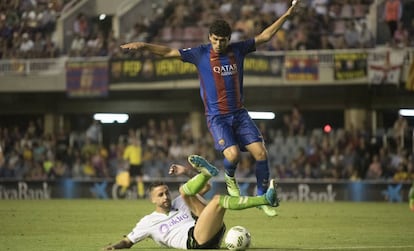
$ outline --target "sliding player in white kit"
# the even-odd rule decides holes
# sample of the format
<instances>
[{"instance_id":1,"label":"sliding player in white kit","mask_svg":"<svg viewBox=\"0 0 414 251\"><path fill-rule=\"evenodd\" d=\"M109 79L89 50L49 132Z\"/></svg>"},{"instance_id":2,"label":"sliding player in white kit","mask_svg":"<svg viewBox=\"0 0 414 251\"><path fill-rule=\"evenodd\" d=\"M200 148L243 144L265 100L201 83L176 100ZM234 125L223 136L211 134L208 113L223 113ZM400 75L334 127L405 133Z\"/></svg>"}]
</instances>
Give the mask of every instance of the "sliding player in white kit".
<instances>
[{"instance_id":1,"label":"sliding player in white kit","mask_svg":"<svg viewBox=\"0 0 414 251\"><path fill-rule=\"evenodd\" d=\"M189 162L199 173L189 180L179 188L180 195L176 199L172 200L168 186L162 182L155 182L150 187L150 200L156 207L154 212L142 218L128 235L116 244L107 246L102 250L109 250L129 248L135 244L147 238L151 238L157 243L165 247L180 249L219 249L225 230L224 217L226 209L239 210L265 205L269 205L275 207L279 206L274 180L271 181L269 188L265 194L260 196L244 196L214 195L210 202L207 203L200 194L205 193L208 189L208 182L210 178L218 174L219 170L201 156L191 155L187 158ZM188 173L189 169L182 165L174 164L170 166L170 174L178 175Z\"/></svg>"}]
</instances>

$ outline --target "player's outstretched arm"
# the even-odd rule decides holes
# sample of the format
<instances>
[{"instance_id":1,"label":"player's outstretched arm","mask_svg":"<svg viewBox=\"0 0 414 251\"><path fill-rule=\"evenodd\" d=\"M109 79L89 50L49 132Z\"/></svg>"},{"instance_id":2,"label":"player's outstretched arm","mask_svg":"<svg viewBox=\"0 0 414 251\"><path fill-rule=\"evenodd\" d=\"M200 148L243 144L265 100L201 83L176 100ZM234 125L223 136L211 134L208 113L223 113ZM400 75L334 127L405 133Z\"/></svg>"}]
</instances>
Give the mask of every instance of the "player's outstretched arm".
<instances>
[{"instance_id":1,"label":"player's outstretched arm","mask_svg":"<svg viewBox=\"0 0 414 251\"><path fill-rule=\"evenodd\" d=\"M120 46L122 49L127 50L143 50L143 49L147 50L156 55L158 55L164 57L180 57L180 54L178 49L171 48L166 46L148 43L142 42L132 42L130 43L124 44Z\"/></svg>"},{"instance_id":2,"label":"player's outstretched arm","mask_svg":"<svg viewBox=\"0 0 414 251\"><path fill-rule=\"evenodd\" d=\"M178 164L172 164L169 168L169 174L173 176L178 176L183 175L187 177L191 178L197 174L199 173L195 170L195 169L191 167ZM211 185L210 183L206 183L206 184L203 188L198 194L200 195L204 195L206 193L211 189Z\"/></svg>"},{"instance_id":3,"label":"player's outstretched arm","mask_svg":"<svg viewBox=\"0 0 414 251\"><path fill-rule=\"evenodd\" d=\"M179 176L183 175L190 178L197 174L196 169L195 171L192 167L186 166L179 164L172 164L169 168L169 174L175 176Z\"/></svg>"},{"instance_id":4,"label":"player's outstretched arm","mask_svg":"<svg viewBox=\"0 0 414 251\"><path fill-rule=\"evenodd\" d=\"M128 238L125 238L123 239L117 243L112 245L108 245L101 250L106 251L118 249L127 249L134 245L133 244Z\"/></svg>"},{"instance_id":5,"label":"player's outstretched arm","mask_svg":"<svg viewBox=\"0 0 414 251\"><path fill-rule=\"evenodd\" d=\"M255 38L255 42L257 47L258 46L269 41L277 32L282 26L287 19L291 16L296 7L300 1L301 0L293 0L291 5L286 12L273 23L265 29L258 35Z\"/></svg>"}]
</instances>

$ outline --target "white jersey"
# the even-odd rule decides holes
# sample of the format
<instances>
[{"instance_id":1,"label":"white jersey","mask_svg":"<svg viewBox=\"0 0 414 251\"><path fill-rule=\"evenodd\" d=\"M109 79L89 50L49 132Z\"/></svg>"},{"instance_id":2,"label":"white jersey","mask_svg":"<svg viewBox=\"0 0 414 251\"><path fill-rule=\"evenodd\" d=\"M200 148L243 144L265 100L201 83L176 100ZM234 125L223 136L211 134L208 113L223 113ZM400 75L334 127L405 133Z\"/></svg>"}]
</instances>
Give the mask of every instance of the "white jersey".
<instances>
[{"instance_id":1,"label":"white jersey","mask_svg":"<svg viewBox=\"0 0 414 251\"><path fill-rule=\"evenodd\" d=\"M195 221L191 215L191 211L180 196L172 201L172 209L168 214L168 215L156 212L150 214L145 216L137 223L135 227L126 237L134 244L148 237L153 239L157 243L163 246L180 249L187 249L188 230L195 225Z\"/></svg>"}]
</instances>

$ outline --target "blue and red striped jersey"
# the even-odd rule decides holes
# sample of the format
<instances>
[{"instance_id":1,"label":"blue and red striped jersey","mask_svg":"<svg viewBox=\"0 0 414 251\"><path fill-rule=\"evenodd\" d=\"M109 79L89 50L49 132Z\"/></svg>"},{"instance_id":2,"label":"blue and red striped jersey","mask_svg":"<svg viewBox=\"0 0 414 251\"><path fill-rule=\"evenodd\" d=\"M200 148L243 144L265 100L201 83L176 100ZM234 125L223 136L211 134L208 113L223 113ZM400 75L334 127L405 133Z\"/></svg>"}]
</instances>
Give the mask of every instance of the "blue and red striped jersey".
<instances>
[{"instance_id":1,"label":"blue and red striped jersey","mask_svg":"<svg viewBox=\"0 0 414 251\"><path fill-rule=\"evenodd\" d=\"M193 63L197 68L200 82L200 94L204 104L206 115L214 115L225 114L236 111L243 108L244 99L243 94L243 71L244 59L247 54L256 50L254 38L247 40L229 44L226 53L215 53L211 44L204 44L194 48L180 49L181 58L183 62Z\"/></svg>"}]
</instances>

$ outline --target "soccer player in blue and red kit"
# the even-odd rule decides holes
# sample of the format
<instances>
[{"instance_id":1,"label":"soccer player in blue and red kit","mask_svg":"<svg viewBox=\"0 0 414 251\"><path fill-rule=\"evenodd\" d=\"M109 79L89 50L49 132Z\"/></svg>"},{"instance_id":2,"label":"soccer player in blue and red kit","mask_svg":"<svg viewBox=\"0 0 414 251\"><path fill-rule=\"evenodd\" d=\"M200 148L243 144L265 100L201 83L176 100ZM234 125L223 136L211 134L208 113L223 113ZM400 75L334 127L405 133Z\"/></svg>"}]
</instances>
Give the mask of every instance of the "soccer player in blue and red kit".
<instances>
[{"instance_id":1,"label":"soccer player in blue and red kit","mask_svg":"<svg viewBox=\"0 0 414 251\"><path fill-rule=\"evenodd\" d=\"M209 29L209 39L210 43L193 48L181 49L170 48L165 46L141 42L134 42L122 45L122 49L145 49L154 54L164 57L174 57L193 64L197 67L200 81L200 94L204 104L207 123L214 140L216 149L222 152L224 156L225 177L228 193L232 196L240 196L240 191L234 175L240 156L240 151L249 151L256 161L257 195L265 194L269 185L269 177L268 156L261 133L254 122L250 117L244 106L243 85L243 62L246 55L251 52L255 51L258 46L269 41L293 12L298 1L294 1L289 9L273 23L253 38L230 44L230 38L232 30L229 24L223 20L218 20L212 23ZM278 214L274 207L266 206L259 207L269 216L274 216Z\"/></svg>"}]
</instances>

